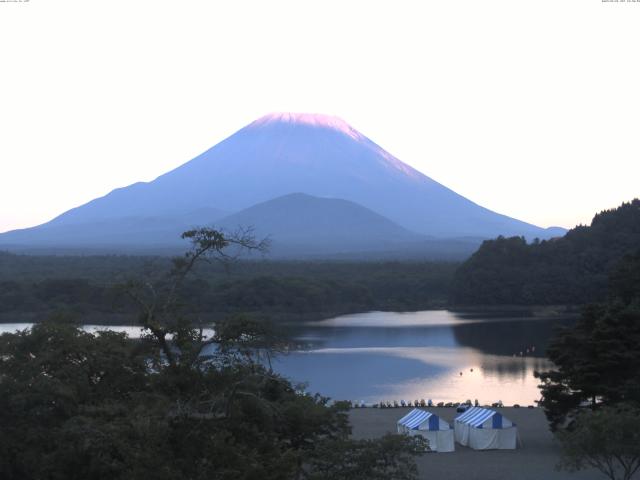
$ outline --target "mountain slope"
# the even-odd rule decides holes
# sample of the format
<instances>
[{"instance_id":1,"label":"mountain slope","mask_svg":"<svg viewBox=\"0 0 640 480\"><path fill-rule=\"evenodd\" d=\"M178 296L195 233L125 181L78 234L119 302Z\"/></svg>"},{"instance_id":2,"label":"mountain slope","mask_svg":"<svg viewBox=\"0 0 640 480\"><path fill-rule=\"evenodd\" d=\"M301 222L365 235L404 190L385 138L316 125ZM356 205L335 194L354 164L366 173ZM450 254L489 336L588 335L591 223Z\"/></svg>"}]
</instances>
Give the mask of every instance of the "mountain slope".
<instances>
[{"instance_id":1,"label":"mountain slope","mask_svg":"<svg viewBox=\"0 0 640 480\"><path fill-rule=\"evenodd\" d=\"M285 256L290 249L296 252L317 253L334 253L356 251L380 251L398 248L405 245L423 240L422 236L409 231L380 215L353 202L340 199L319 198L299 193L287 195L255 205L216 222L216 226L232 231L240 227L252 226L257 237L268 236L272 242L272 251Z\"/></svg>"},{"instance_id":2,"label":"mountain slope","mask_svg":"<svg viewBox=\"0 0 640 480\"><path fill-rule=\"evenodd\" d=\"M74 234L64 235L65 228L72 225L85 225L104 222L111 223L110 232L123 238L130 233L120 222L127 218L179 218L201 208L212 208L232 212L294 192L300 192L320 197L339 198L355 202L414 232L439 237L494 237L498 235L522 235L545 238L559 234L557 230L550 231L498 214L473 203L400 161L344 122L334 117L306 114L272 114L259 119L192 160L148 183L136 183L64 213L47 224L23 232L32 243L51 243L49 227L60 227L57 243L74 241ZM0 235L0 244L10 243L12 235Z\"/></svg>"},{"instance_id":3,"label":"mountain slope","mask_svg":"<svg viewBox=\"0 0 640 480\"><path fill-rule=\"evenodd\" d=\"M181 215L143 216L145 215L89 219L79 222L50 222L35 228L17 230L0 235L0 246L5 245L24 247L96 248L107 251L112 247L119 249L126 247L134 248L184 246L180 238L181 233L196 226L210 225L222 217L226 216L226 212L211 208L202 208Z\"/></svg>"}]
</instances>

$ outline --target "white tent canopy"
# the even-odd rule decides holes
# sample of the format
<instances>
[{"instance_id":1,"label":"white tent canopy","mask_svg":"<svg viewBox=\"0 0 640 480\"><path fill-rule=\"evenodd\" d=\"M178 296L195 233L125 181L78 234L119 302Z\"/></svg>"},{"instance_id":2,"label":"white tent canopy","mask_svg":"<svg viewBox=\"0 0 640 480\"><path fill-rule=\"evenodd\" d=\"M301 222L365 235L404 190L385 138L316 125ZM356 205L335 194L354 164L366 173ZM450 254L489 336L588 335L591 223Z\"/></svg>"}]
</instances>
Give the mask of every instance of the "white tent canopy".
<instances>
[{"instance_id":1,"label":"white tent canopy","mask_svg":"<svg viewBox=\"0 0 640 480\"><path fill-rule=\"evenodd\" d=\"M454 424L455 438L458 443L478 450L495 449L515 449L518 437L516 425L506 418L500 413L495 411L479 407L472 407L454 419Z\"/></svg>"},{"instance_id":2,"label":"white tent canopy","mask_svg":"<svg viewBox=\"0 0 640 480\"><path fill-rule=\"evenodd\" d=\"M450 452L454 451L454 440L453 431L448 423L436 415L430 412L418 409L414 409L397 421L397 427L398 433L402 433L410 435L420 435L427 439L429 443L429 447L432 451L443 452Z\"/></svg>"}]
</instances>

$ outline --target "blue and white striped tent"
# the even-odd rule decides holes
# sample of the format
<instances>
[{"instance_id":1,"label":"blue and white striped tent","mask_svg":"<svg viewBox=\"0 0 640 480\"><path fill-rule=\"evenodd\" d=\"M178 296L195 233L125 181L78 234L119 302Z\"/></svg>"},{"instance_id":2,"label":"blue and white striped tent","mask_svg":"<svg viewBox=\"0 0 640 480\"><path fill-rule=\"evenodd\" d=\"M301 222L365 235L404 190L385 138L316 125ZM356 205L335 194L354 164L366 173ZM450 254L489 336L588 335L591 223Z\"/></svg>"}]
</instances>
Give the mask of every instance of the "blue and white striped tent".
<instances>
[{"instance_id":1,"label":"blue and white striped tent","mask_svg":"<svg viewBox=\"0 0 640 480\"><path fill-rule=\"evenodd\" d=\"M454 451L454 440L453 431L448 423L436 415L431 412L418 409L414 409L397 421L397 432L412 435L420 435L428 440L430 450L440 452L450 452Z\"/></svg>"},{"instance_id":2,"label":"blue and white striped tent","mask_svg":"<svg viewBox=\"0 0 640 480\"><path fill-rule=\"evenodd\" d=\"M490 449L515 449L517 442L517 426L500 413L493 410L477 407L472 407L454 419L455 440L462 445L481 450Z\"/></svg>"}]
</instances>

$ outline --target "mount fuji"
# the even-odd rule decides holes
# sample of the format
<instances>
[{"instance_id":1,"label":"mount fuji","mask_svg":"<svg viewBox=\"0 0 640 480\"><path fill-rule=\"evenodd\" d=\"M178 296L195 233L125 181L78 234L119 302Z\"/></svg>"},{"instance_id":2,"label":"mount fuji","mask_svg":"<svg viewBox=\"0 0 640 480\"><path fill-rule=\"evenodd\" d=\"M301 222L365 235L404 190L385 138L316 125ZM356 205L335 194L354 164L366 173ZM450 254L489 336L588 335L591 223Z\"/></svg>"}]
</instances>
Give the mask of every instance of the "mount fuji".
<instances>
[{"instance_id":1,"label":"mount fuji","mask_svg":"<svg viewBox=\"0 0 640 480\"><path fill-rule=\"evenodd\" d=\"M141 182L114 190L105 196L63 213L45 224L0 235L0 247L79 248L168 247L178 245L179 232L196 225L219 225L231 228L234 222L252 221L260 224L260 233L273 235L276 242L286 246L293 238L300 249L307 242L320 239L309 223L295 221L294 217L321 218L323 232L333 232L333 238L349 238L350 250L358 249L359 241L364 249L370 250L374 231L391 235L394 249L400 249L403 242L415 244L418 238L435 240L469 238L475 242L500 235L547 238L564 234L561 228L545 229L489 210L463 197L399 160L339 118L325 115L311 114L276 113L267 115L255 121L190 161L150 182ZM280 197L289 198L258 210L259 214L242 214L245 210ZM305 204L300 208L292 208L297 199ZM292 218L290 224L281 221L284 215ZM348 215L355 215L359 220L351 222Z\"/></svg>"}]
</instances>

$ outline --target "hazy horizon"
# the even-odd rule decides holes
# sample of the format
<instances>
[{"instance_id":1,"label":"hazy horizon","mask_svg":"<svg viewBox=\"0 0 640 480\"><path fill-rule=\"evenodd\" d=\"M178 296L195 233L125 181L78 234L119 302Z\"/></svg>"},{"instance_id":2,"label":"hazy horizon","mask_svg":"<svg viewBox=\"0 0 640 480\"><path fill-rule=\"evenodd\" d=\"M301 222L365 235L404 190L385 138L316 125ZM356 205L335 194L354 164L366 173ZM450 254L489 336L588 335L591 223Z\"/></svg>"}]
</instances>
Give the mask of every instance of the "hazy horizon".
<instances>
[{"instance_id":1,"label":"hazy horizon","mask_svg":"<svg viewBox=\"0 0 640 480\"><path fill-rule=\"evenodd\" d=\"M6 72L0 89L3 173L0 191L0 232L37 225L116 188L150 180L186 162L264 114L276 111L323 113L338 116L405 163L485 208L544 227L588 224L595 213L639 196L640 144L635 140L640 126L639 67L632 61L640 37L638 4L576 0L530 4L502 1L425 2L399 5L374 2L303 4L296 2L240 2L225 5L195 4L179 9L175 3L143 1L124 7L76 1L1 4L0 37L7 46L0 55Z\"/></svg>"}]
</instances>

